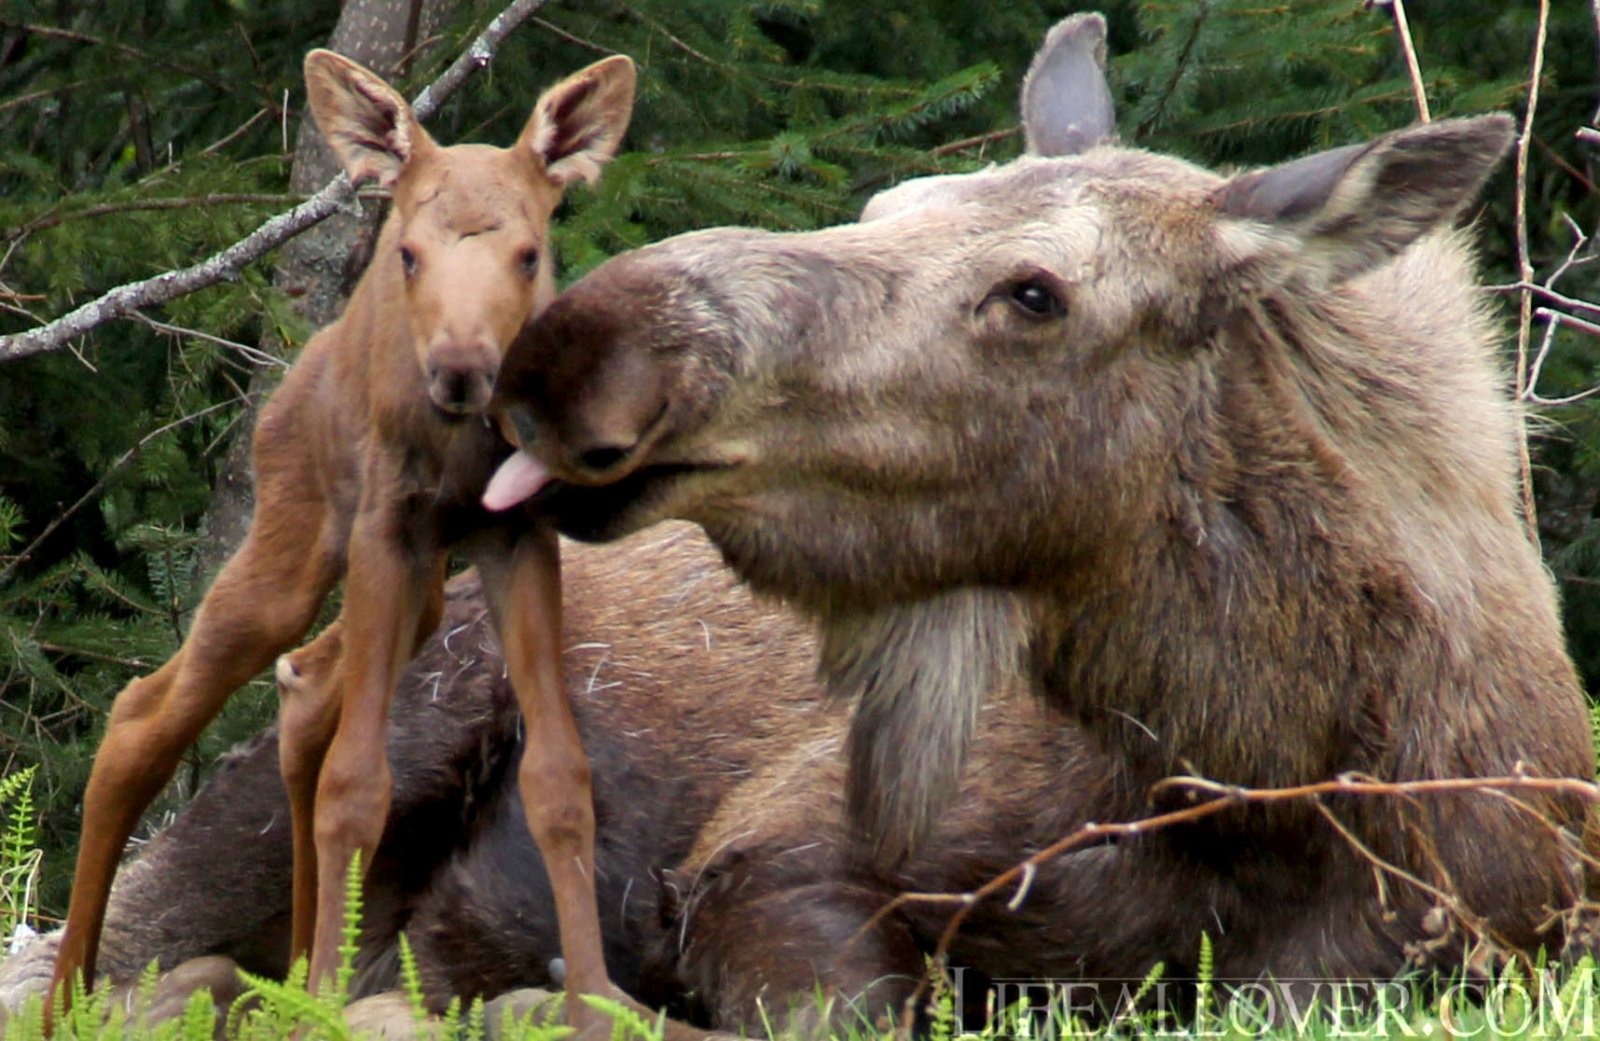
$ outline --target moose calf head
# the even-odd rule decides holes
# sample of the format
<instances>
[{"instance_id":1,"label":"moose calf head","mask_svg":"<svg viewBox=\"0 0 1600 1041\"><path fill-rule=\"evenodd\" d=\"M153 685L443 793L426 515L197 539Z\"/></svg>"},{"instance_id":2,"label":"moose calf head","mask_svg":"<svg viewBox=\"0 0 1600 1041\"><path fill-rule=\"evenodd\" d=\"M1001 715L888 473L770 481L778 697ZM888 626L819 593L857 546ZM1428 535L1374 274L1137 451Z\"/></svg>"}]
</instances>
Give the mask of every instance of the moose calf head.
<instances>
[{"instance_id":1,"label":"moose calf head","mask_svg":"<svg viewBox=\"0 0 1600 1041\"><path fill-rule=\"evenodd\" d=\"M371 180L392 192L395 219L373 262L391 269L394 283L402 286L405 321L432 404L447 416L479 413L486 407L501 358L514 337L554 296L553 270L548 258L548 223L567 186L578 179L592 183L620 145L630 118L636 75L633 63L623 55L605 59L570 76L543 93L516 144L508 150L473 144L441 147L425 131L404 99L372 71L329 51L317 49L304 60L310 104L315 121L354 183Z\"/></svg>"}]
</instances>

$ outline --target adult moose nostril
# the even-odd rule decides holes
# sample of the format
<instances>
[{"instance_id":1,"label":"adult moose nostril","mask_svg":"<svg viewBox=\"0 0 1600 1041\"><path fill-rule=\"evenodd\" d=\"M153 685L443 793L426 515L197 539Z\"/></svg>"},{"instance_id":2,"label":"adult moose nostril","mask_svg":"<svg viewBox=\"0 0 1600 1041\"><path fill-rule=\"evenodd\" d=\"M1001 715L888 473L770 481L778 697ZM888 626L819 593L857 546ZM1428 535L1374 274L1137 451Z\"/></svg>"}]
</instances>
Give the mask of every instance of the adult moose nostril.
<instances>
[{"instance_id":1,"label":"adult moose nostril","mask_svg":"<svg viewBox=\"0 0 1600 1041\"><path fill-rule=\"evenodd\" d=\"M584 451L578 455L578 462L586 471L596 474L602 474L615 468L625 461L632 451L632 447L598 446Z\"/></svg>"}]
</instances>

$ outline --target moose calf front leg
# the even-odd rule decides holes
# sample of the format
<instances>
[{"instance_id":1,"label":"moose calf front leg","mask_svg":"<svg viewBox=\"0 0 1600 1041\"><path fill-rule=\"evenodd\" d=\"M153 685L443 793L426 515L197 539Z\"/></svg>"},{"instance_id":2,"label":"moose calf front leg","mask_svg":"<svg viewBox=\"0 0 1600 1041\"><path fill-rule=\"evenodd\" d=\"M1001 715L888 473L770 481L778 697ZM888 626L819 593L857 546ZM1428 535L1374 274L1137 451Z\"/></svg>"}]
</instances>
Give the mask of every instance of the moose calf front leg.
<instances>
[{"instance_id":1,"label":"moose calf front leg","mask_svg":"<svg viewBox=\"0 0 1600 1041\"><path fill-rule=\"evenodd\" d=\"M439 595L431 586L441 574L436 553L422 555L401 546L386 515L362 513L352 530L340 659L338 717L317 782L314 809L316 906L308 984L313 990L329 980L339 958L340 931L344 915L344 876L353 854L360 852L363 868L369 865L382 833L390 801L391 777L385 749L385 722L396 679L412 652L420 624Z\"/></svg>"},{"instance_id":2,"label":"moose calf front leg","mask_svg":"<svg viewBox=\"0 0 1600 1041\"><path fill-rule=\"evenodd\" d=\"M581 1033L594 1034L601 1026L601 1018L579 999L581 994L609 994L611 990L604 962L594 883L594 816L589 763L581 743L560 669L561 597L558 542L552 530L526 533L508 548L506 556L493 555L479 563L500 632L508 670L524 719L526 738L519 779L528 825L542 856L552 887L565 966L569 1023Z\"/></svg>"}]
</instances>

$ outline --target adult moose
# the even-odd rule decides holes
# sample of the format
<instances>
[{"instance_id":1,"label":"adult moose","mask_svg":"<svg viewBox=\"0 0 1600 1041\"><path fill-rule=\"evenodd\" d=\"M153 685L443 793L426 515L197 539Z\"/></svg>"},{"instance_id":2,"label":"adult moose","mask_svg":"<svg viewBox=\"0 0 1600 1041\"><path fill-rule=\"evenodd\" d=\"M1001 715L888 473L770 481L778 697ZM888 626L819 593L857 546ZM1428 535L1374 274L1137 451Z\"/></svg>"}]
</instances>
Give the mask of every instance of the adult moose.
<instances>
[{"instance_id":1,"label":"adult moose","mask_svg":"<svg viewBox=\"0 0 1600 1041\"><path fill-rule=\"evenodd\" d=\"M448 550L459 544L480 565L505 647L508 668L531 736L522 769L528 823L550 866L574 988L589 991L606 985L594 902L589 774L559 679L559 577L554 533L531 522L513 530L488 518L477 502L503 443L482 418L506 346L554 297L548 222L569 183L594 180L620 144L631 110L636 71L627 57L606 58L558 83L539 98L520 138L512 148L436 145L398 94L372 72L328 51L314 51L304 63L312 115L354 182L373 180L392 191L392 212L342 317L313 338L262 412L253 438L258 502L246 540L213 582L178 653L151 676L134 681L118 696L85 795L84 823L69 916L52 986L62 987L80 970L91 979L111 875L131 829L187 746L238 687L302 637L340 574L348 574L344 615L303 654L342 654L336 682L307 687L285 703L282 715L282 770L293 818L295 854L292 952L311 952L311 979L319 981L337 960L344 868L356 850L372 858L391 796L382 725L398 670L438 623Z\"/></svg>"},{"instance_id":2,"label":"adult moose","mask_svg":"<svg viewBox=\"0 0 1600 1041\"><path fill-rule=\"evenodd\" d=\"M604 541L672 516L698 522L745 581L816 619L824 685L860 701L850 736L849 804L870 872L914 864L958 779L979 703L996 686L1015 682L1076 719L1106 755L1109 777L1089 785L1078 760L1062 760L1058 800L1096 821L1146 813L1153 784L1178 772L1249 786L1283 786L1354 773L1392 780L1517 774L1588 779L1595 764L1584 707L1562 640L1552 585L1518 521L1514 467L1518 415L1494 359L1494 328L1471 278L1469 249L1451 225L1507 149L1513 129L1504 115L1439 122L1232 177L1115 143L1099 15L1060 23L1036 58L1022 95L1029 156L985 172L913 181L873 198L859 224L797 235L723 229L681 236L613 260L572 287L509 352L496 387L502 425L523 447L498 470L484 501L501 509L533 494L566 534ZM1459 958L1470 941L1513 952L1564 945L1589 888L1582 861L1595 841L1577 800L1534 794L1456 793L1403 800L1335 800L1234 808L1208 820L1061 857L1030 888L1022 907L1048 930L1029 941L1031 974L1135 978L1154 960L1190 966L1202 931L1213 937L1218 978L1376 977ZM676 954L681 972L711 1003L744 1001L718 957L742 938L789 929L779 892L805 893L805 854L704 860Z\"/></svg>"}]
</instances>

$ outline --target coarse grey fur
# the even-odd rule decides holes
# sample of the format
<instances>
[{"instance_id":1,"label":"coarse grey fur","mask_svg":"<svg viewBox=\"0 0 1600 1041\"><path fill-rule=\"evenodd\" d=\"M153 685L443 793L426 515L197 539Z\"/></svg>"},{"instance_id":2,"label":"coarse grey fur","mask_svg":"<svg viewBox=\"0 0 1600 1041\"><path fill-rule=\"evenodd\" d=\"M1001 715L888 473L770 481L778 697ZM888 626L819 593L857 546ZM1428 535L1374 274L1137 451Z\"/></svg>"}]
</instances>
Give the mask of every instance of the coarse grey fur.
<instances>
[{"instance_id":1,"label":"coarse grey fur","mask_svg":"<svg viewBox=\"0 0 1600 1041\"><path fill-rule=\"evenodd\" d=\"M985 693L1012 685L1020 669L1026 628L1015 598L999 590L965 589L938 594L913 604L893 605L860 614L831 614L820 628L819 672L833 696L858 701L846 748L853 782L849 790L849 814L877 863L890 864L903 860L924 841L957 789Z\"/></svg>"}]
</instances>

